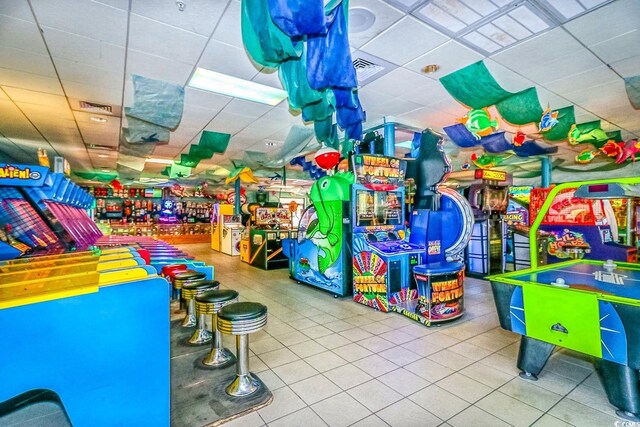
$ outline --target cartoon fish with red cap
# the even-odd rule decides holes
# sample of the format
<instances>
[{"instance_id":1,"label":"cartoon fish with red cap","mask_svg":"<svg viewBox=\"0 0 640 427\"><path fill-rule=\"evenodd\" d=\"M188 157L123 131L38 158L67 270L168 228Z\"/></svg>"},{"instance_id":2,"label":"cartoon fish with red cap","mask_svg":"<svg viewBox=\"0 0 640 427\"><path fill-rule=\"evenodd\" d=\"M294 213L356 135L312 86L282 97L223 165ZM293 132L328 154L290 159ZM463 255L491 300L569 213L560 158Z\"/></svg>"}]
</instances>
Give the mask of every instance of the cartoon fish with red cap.
<instances>
[{"instance_id":1,"label":"cartoon fish with red cap","mask_svg":"<svg viewBox=\"0 0 640 427\"><path fill-rule=\"evenodd\" d=\"M622 144L616 142L612 140L608 140L600 149L603 153L610 157L617 157L622 151Z\"/></svg>"}]
</instances>

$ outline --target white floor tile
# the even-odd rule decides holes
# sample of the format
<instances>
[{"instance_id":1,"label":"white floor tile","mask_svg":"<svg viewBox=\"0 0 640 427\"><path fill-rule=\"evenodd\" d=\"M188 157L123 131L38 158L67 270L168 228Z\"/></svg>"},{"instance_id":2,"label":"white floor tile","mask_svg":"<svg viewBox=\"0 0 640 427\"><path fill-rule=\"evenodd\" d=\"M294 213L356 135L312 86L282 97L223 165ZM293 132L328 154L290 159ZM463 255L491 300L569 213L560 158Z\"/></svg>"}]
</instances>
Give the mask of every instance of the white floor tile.
<instances>
[{"instance_id":1,"label":"white floor tile","mask_svg":"<svg viewBox=\"0 0 640 427\"><path fill-rule=\"evenodd\" d=\"M471 403L475 402L492 392L493 389L481 383L459 373L455 373L437 382L436 385L441 388L446 390Z\"/></svg>"},{"instance_id":2,"label":"white floor tile","mask_svg":"<svg viewBox=\"0 0 640 427\"><path fill-rule=\"evenodd\" d=\"M371 412L345 392L339 394L312 405L311 408L329 425L333 427L346 427L370 415Z\"/></svg>"},{"instance_id":3,"label":"white floor tile","mask_svg":"<svg viewBox=\"0 0 640 427\"><path fill-rule=\"evenodd\" d=\"M327 378L322 375L316 375L291 385L291 389L308 405L311 405L341 392L343 391Z\"/></svg>"},{"instance_id":4,"label":"white floor tile","mask_svg":"<svg viewBox=\"0 0 640 427\"><path fill-rule=\"evenodd\" d=\"M351 388L372 379L370 375L362 370L351 364L349 364L330 370L324 373L325 376L344 390Z\"/></svg>"},{"instance_id":5,"label":"white floor tile","mask_svg":"<svg viewBox=\"0 0 640 427\"><path fill-rule=\"evenodd\" d=\"M306 405L289 387L284 387L277 390L273 391L273 400L271 404L259 410L258 412L260 416L265 422L269 423L284 416L304 408Z\"/></svg>"},{"instance_id":6,"label":"white floor tile","mask_svg":"<svg viewBox=\"0 0 640 427\"><path fill-rule=\"evenodd\" d=\"M298 361L279 366L273 369L273 372L287 384L292 384L315 375L319 373L313 367L303 360L296 360Z\"/></svg>"},{"instance_id":7,"label":"white floor tile","mask_svg":"<svg viewBox=\"0 0 640 427\"><path fill-rule=\"evenodd\" d=\"M326 351L303 359L315 369L320 372L325 372L332 369L342 366L348 363L348 362L340 357L336 354L330 351Z\"/></svg>"},{"instance_id":8,"label":"white floor tile","mask_svg":"<svg viewBox=\"0 0 640 427\"><path fill-rule=\"evenodd\" d=\"M393 427L403 427L415 425L420 425L420 427L434 427L441 424L442 420L413 402L405 398L377 412L377 415L388 424Z\"/></svg>"},{"instance_id":9,"label":"white floor tile","mask_svg":"<svg viewBox=\"0 0 640 427\"><path fill-rule=\"evenodd\" d=\"M327 425L317 414L307 407L277 420L269 423L269 427L298 427L302 426L307 427L325 427Z\"/></svg>"},{"instance_id":10,"label":"white floor tile","mask_svg":"<svg viewBox=\"0 0 640 427\"><path fill-rule=\"evenodd\" d=\"M390 405L395 402L401 400L403 396L378 380L374 379L352 388L347 391L351 396L371 411L375 412Z\"/></svg>"},{"instance_id":11,"label":"white floor tile","mask_svg":"<svg viewBox=\"0 0 640 427\"><path fill-rule=\"evenodd\" d=\"M519 400L527 404L545 412L562 399L561 395L552 392L536 385L536 382L527 381L518 377L503 385L499 390L503 393Z\"/></svg>"},{"instance_id":12,"label":"white floor tile","mask_svg":"<svg viewBox=\"0 0 640 427\"><path fill-rule=\"evenodd\" d=\"M487 412L503 420L516 427L524 427L530 425L543 415L543 412L498 391L497 390L479 401L475 405Z\"/></svg>"},{"instance_id":13,"label":"white floor tile","mask_svg":"<svg viewBox=\"0 0 640 427\"><path fill-rule=\"evenodd\" d=\"M403 368L400 368L380 376L378 379L388 386L406 397L426 387L430 384L427 380L414 374Z\"/></svg>"},{"instance_id":14,"label":"white floor tile","mask_svg":"<svg viewBox=\"0 0 640 427\"><path fill-rule=\"evenodd\" d=\"M451 418L471 405L470 403L443 389L433 384L409 396L409 399L426 409L440 418L444 420Z\"/></svg>"}]
</instances>

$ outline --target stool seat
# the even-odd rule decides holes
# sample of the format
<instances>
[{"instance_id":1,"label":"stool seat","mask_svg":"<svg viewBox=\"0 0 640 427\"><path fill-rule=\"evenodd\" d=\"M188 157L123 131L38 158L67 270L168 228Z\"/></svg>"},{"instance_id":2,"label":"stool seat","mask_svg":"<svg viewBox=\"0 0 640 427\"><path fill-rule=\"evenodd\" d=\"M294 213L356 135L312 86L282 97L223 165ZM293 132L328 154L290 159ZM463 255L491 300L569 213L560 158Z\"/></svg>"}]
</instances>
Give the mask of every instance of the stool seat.
<instances>
[{"instance_id":1,"label":"stool seat","mask_svg":"<svg viewBox=\"0 0 640 427\"><path fill-rule=\"evenodd\" d=\"M206 278L206 274L205 273L201 273L194 270L185 270L187 271L182 271L174 275L174 279L181 281L188 281L205 279Z\"/></svg>"},{"instance_id":2,"label":"stool seat","mask_svg":"<svg viewBox=\"0 0 640 427\"><path fill-rule=\"evenodd\" d=\"M251 302L242 302L226 306L218 313L219 318L229 321L240 321L255 320L267 314L267 307L259 303Z\"/></svg>"},{"instance_id":3,"label":"stool seat","mask_svg":"<svg viewBox=\"0 0 640 427\"><path fill-rule=\"evenodd\" d=\"M216 290L208 291L200 295L196 296L196 301L203 303L218 303L232 300L238 298L238 292L233 290L223 289Z\"/></svg>"},{"instance_id":4,"label":"stool seat","mask_svg":"<svg viewBox=\"0 0 640 427\"><path fill-rule=\"evenodd\" d=\"M161 271L163 276L167 276L169 272L174 271L186 271L187 269L187 265L185 264L170 264L163 266Z\"/></svg>"},{"instance_id":5,"label":"stool seat","mask_svg":"<svg viewBox=\"0 0 640 427\"><path fill-rule=\"evenodd\" d=\"M418 265L413 267L414 274L415 273L427 275L439 275L455 273L461 270L465 267L463 263L459 262L436 262L434 263Z\"/></svg>"},{"instance_id":6,"label":"stool seat","mask_svg":"<svg viewBox=\"0 0 640 427\"><path fill-rule=\"evenodd\" d=\"M183 290L194 290L196 291L209 288L216 288L220 285L219 281L215 280L210 280L205 279L201 280L191 281L183 285Z\"/></svg>"}]
</instances>

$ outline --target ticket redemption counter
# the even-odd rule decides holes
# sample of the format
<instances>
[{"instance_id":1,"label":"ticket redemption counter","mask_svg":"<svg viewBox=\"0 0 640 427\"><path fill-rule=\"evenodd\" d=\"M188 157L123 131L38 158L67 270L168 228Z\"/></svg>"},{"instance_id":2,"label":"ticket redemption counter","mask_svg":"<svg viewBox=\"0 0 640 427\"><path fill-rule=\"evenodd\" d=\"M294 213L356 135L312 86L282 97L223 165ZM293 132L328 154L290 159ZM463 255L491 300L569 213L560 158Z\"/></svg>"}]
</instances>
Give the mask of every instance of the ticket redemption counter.
<instances>
[{"instance_id":1,"label":"ticket redemption counter","mask_svg":"<svg viewBox=\"0 0 640 427\"><path fill-rule=\"evenodd\" d=\"M249 234L249 263L253 266L266 270L282 268L288 268L288 258L284 255L282 247L282 240L289 238L297 238L297 231L290 230L291 217L288 209L284 208L277 208L264 207L256 209L254 219L254 224L251 228Z\"/></svg>"}]
</instances>

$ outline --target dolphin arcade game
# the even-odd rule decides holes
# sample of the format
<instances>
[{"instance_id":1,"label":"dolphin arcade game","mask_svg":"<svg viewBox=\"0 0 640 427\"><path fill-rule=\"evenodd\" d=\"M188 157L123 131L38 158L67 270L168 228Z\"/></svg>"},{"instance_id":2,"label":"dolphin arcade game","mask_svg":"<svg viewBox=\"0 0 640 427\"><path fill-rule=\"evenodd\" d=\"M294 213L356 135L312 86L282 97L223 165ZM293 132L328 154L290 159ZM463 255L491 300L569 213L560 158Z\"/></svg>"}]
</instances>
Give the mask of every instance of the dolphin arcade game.
<instances>
[{"instance_id":1,"label":"dolphin arcade game","mask_svg":"<svg viewBox=\"0 0 640 427\"><path fill-rule=\"evenodd\" d=\"M407 161L391 157L367 154L357 154L352 157L355 179L351 192L352 210L353 287L355 301L384 312L390 311L394 305L415 297L415 285L411 286L412 274L412 266L422 264L426 246L419 244L413 244L405 239L405 192L404 185Z\"/></svg>"},{"instance_id":2,"label":"dolphin arcade game","mask_svg":"<svg viewBox=\"0 0 640 427\"><path fill-rule=\"evenodd\" d=\"M310 191L311 204L303 212L296 237L283 241L283 251L289 259L290 274L293 279L314 286L332 293L336 296L344 297L352 293L351 255L351 240L349 223L350 189L354 179L353 172L338 172L333 175L322 177L314 183Z\"/></svg>"}]
</instances>

